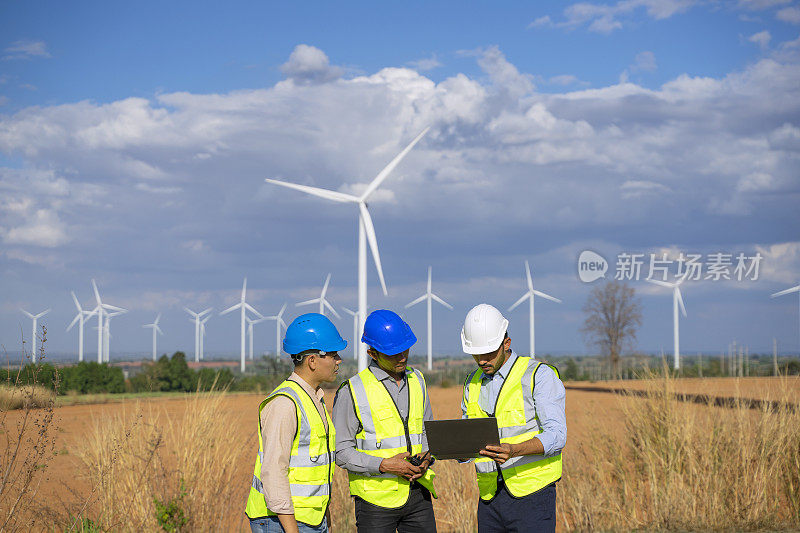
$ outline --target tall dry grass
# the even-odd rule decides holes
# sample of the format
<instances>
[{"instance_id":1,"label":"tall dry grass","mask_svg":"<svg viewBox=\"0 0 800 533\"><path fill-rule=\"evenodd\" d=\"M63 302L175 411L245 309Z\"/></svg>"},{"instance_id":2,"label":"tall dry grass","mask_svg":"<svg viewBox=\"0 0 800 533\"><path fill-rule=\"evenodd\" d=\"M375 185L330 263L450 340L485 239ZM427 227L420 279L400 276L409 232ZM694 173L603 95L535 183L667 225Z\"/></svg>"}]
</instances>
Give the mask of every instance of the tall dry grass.
<instances>
[{"instance_id":1,"label":"tall dry grass","mask_svg":"<svg viewBox=\"0 0 800 533\"><path fill-rule=\"evenodd\" d=\"M53 390L40 385L22 385L18 386L4 385L0 385L0 411L6 411L27 408L43 408L51 405L54 401L56 396Z\"/></svg>"},{"instance_id":2,"label":"tall dry grass","mask_svg":"<svg viewBox=\"0 0 800 533\"><path fill-rule=\"evenodd\" d=\"M250 455L257 445L253 442L241 442L233 428L250 420L224 410L225 391L193 394L181 416L173 417L149 404L145 407L137 403L134 409L120 416L98 419L85 444L76 450L92 488L92 499L76 516L81 520L90 519L105 530L124 531L226 531L237 527L242 520L247 488L236 474L237 466L255 459Z\"/></svg>"},{"instance_id":3,"label":"tall dry grass","mask_svg":"<svg viewBox=\"0 0 800 533\"><path fill-rule=\"evenodd\" d=\"M586 444L566 453L564 478L559 489L560 518L570 530L727 530L794 529L800 526L800 413L788 407L765 406L759 410L750 409L743 403L732 409L685 403L675 399L673 381L667 377L652 380L646 397L622 397L620 401L626 432L622 440L605 437L602 424L598 423L594 437Z\"/></svg>"}]
</instances>

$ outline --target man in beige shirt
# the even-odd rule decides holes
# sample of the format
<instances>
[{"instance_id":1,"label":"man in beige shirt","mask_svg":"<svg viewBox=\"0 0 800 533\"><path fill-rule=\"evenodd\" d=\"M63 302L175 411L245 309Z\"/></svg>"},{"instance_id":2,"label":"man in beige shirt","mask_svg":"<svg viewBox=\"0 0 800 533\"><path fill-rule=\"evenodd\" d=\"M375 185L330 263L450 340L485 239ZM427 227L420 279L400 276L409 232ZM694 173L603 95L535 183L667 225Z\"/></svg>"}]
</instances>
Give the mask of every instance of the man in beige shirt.
<instances>
[{"instance_id":1,"label":"man in beige shirt","mask_svg":"<svg viewBox=\"0 0 800 533\"><path fill-rule=\"evenodd\" d=\"M259 415L260 448L246 513L250 519L252 532L327 533L330 520L329 507L335 447L334 428L324 406L322 383L335 381L341 359L338 354L346 345L333 324L324 315L309 313L294 320L287 329L283 344L284 350L291 355L295 366L294 372L262 402ZM321 477L316 484L309 475L309 471L318 472Z\"/></svg>"}]
</instances>

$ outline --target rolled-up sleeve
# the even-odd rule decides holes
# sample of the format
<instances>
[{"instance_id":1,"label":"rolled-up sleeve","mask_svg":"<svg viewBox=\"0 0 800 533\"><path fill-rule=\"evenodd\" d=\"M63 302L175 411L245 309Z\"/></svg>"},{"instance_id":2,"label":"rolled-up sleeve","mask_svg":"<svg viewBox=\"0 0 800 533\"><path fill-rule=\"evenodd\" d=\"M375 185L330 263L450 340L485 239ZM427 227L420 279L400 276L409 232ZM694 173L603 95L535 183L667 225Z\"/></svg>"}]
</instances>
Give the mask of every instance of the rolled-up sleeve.
<instances>
[{"instance_id":1,"label":"rolled-up sleeve","mask_svg":"<svg viewBox=\"0 0 800 533\"><path fill-rule=\"evenodd\" d=\"M337 465L348 471L361 474L376 475L380 474L380 466L382 459L357 450L355 436L361 428L360 423L355 413L355 408L349 387L345 385L338 390L334 400L332 412L332 418L336 432L336 444L335 461Z\"/></svg>"},{"instance_id":2,"label":"rolled-up sleeve","mask_svg":"<svg viewBox=\"0 0 800 533\"><path fill-rule=\"evenodd\" d=\"M542 444L545 456L551 456L559 453L566 446L567 432L565 409L565 388L553 369L542 363L537 370L535 376L533 396L536 412L542 431L537 437Z\"/></svg>"}]
</instances>

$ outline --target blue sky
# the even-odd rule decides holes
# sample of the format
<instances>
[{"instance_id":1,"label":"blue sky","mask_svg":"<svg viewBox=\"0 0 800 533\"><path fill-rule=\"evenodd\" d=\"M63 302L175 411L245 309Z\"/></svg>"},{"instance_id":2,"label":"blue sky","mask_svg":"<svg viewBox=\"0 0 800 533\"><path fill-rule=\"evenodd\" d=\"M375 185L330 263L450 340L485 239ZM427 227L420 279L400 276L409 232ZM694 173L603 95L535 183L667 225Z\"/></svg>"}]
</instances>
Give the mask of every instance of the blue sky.
<instances>
[{"instance_id":1,"label":"blue sky","mask_svg":"<svg viewBox=\"0 0 800 533\"><path fill-rule=\"evenodd\" d=\"M470 306L485 300L505 310L524 290L524 260L532 262L536 287L565 301L560 305L537 301L537 347L540 352L587 352L579 330L590 285L577 279L577 256L591 248L613 263L620 252L666 255L726 253L763 256L759 280L687 282L684 292L689 317L680 324L683 351L720 352L734 338L757 351L770 349L775 336L782 351L799 351L797 296L771 300L768 294L800 283L800 178L800 3L781 0L722 2L627 0L618 2L466 4L462 2L316 4L218 3L1 2L0 20L0 344L13 353L31 325L17 308L54 309L47 318L51 351L75 351L77 334L63 330L74 314L69 290L90 304L90 278L96 277L106 300L132 310L115 321L112 352L149 350L149 331L140 327L162 311L162 350L192 349L193 329L181 307L214 306L217 311L233 303L246 274L254 306L266 314L297 301L313 297L329 271L333 305L355 305L355 212L263 183L266 176L354 193L426 126L432 128L370 201L390 295L383 298L370 263L370 305L398 309L423 292L427 265L433 265L434 290L457 309L434 309L435 353L459 353L459 324ZM645 308L638 346L646 351L671 350L671 304L662 288L633 281ZM210 321L206 352L237 352L237 319L225 315ZM528 346L526 309L508 313L516 346ZM421 340L417 350L424 353L424 307L403 311ZM273 350L274 329L267 324L256 336L257 350ZM349 340L352 325L346 319L336 322Z\"/></svg>"}]
</instances>

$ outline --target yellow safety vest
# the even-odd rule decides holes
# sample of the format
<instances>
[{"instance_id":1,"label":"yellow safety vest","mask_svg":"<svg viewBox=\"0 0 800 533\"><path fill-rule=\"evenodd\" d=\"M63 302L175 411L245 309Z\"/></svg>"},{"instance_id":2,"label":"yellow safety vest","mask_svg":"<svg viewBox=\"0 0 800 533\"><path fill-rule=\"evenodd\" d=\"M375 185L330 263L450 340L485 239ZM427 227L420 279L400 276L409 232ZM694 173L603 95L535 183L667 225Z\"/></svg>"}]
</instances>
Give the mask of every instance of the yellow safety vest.
<instances>
[{"instance_id":1,"label":"yellow safety vest","mask_svg":"<svg viewBox=\"0 0 800 533\"><path fill-rule=\"evenodd\" d=\"M419 371L409 368L406 373L409 410L407 420L402 419L392 397L382 382L367 368L343 384L349 386L361 430L355 435L356 449L369 455L381 458L389 458L399 453L408 452L413 455L422 452L423 416L427 393L424 378ZM404 478L391 473L383 473L371 476L348 472L351 495L358 496L371 504L386 508L399 508L408 501L410 482ZM429 468L423 476L417 480L437 498L433 485L434 472Z\"/></svg>"},{"instance_id":2,"label":"yellow safety vest","mask_svg":"<svg viewBox=\"0 0 800 533\"><path fill-rule=\"evenodd\" d=\"M261 469L264 453L260 413L268 402L279 396L286 396L295 403L297 418L297 429L290 454L288 476L296 521L313 526L321 524L324 518L330 501L335 445L335 429L329 414L325 411L328 433L315 403L306 391L294 380L285 380L259 406L258 440L259 449L255 464L251 487L246 506L246 515L252 519L278 514L268 509L262 492Z\"/></svg>"},{"instance_id":3,"label":"yellow safety vest","mask_svg":"<svg viewBox=\"0 0 800 533\"><path fill-rule=\"evenodd\" d=\"M532 395L535 381L535 374L542 364L529 357L517 357L504 382L498 395L493 413L486 413L479 405L482 372L479 368L467 377L464 390L464 403L467 409L467 418L475 418L496 416L501 443L515 444L526 441L541 433L541 425L537 416ZM514 457L500 465L504 481L510 493L516 497L521 497L535 492L560 479L562 474L562 457L560 452L555 456L529 455ZM483 501L492 499L497 491L497 464L493 459L482 456L474 460L480 497ZM558 371L552 367L555 372L558 377Z\"/></svg>"}]
</instances>

